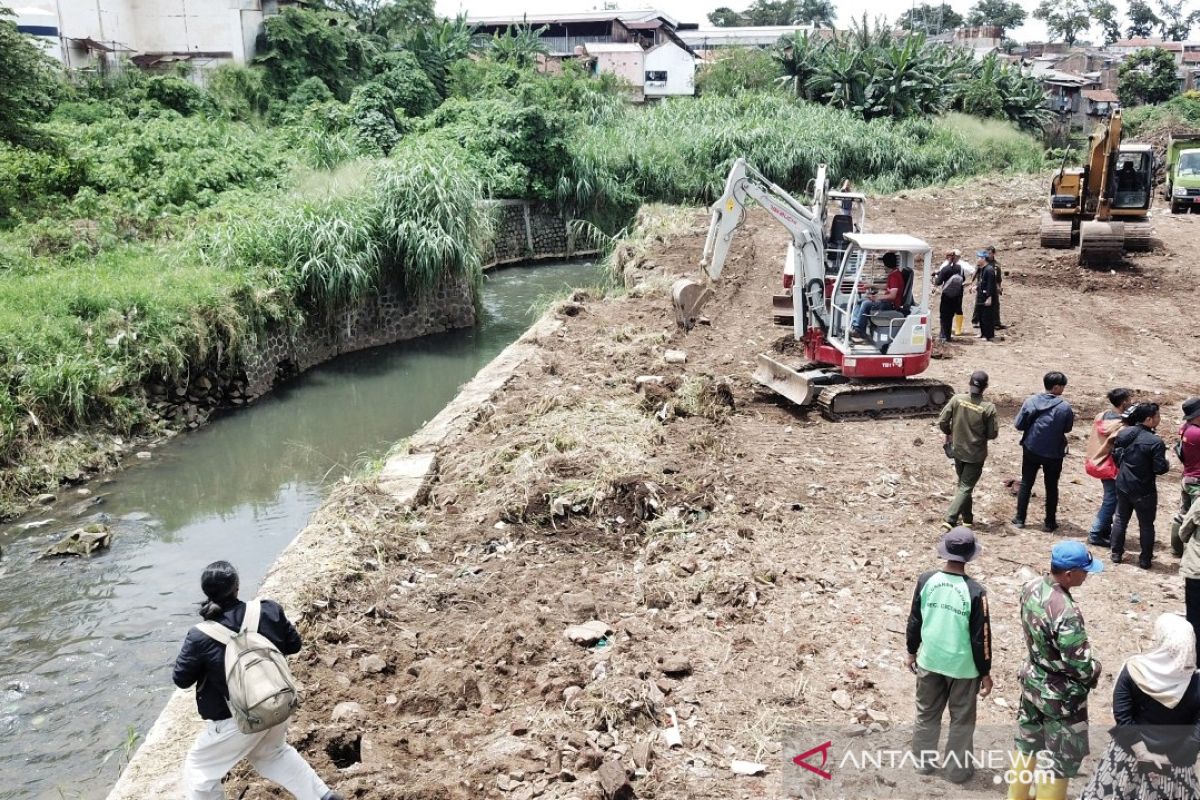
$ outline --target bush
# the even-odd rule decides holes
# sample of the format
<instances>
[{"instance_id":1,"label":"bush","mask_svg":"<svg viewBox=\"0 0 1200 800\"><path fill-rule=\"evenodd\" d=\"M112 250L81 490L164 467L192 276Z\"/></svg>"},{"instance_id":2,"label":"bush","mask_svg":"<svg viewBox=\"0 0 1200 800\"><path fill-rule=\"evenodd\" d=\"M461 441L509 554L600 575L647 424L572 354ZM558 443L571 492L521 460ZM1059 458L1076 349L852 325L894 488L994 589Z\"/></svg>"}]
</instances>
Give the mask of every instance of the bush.
<instances>
[{"instance_id":1,"label":"bush","mask_svg":"<svg viewBox=\"0 0 1200 800\"><path fill-rule=\"evenodd\" d=\"M304 80L288 97L288 104L294 109L302 110L314 104L329 102L335 99L333 94L323 80L318 77L311 77Z\"/></svg>"},{"instance_id":2,"label":"bush","mask_svg":"<svg viewBox=\"0 0 1200 800\"><path fill-rule=\"evenodd\" d=\"M708 94L732 96L748 91L761 91L775 88L782 73L779 62L769 51L756 48L734 47L724 51L715 61L700 68L696 76L696 88L699 95Z\"/></svg>"},{"instance_id":3,"label":"bush","mask_svg":"<svg viewBox=\"0 0 1200 800\"><path fill-rule=\"evenodd\" d=\"M0 142L0 224L34 217L64 202L77 191L84 179L84 169L79 160L58 152L35 150Z\"/></svg>"},{"instance_id":4,"label":"bush","mask_svg":"<svg viewBox=\"0 0 1200 800\"><path fill-rule=\"evenodd\" d=\"M266 113L269 106L270 96L266 88L262 70L234 64L223 64L207 74L206 90L213 105L223 114L231 119L245 121Z\"/></svg>"},{"instance_id":5,"label":"bush","mask_svg":"<svg viewBox=\"0 0 1200 800\"><path fill-rule=\"evenodd\" d=\"M436 89L420 65L415 55L407 51L390 52L380 60L379 66L383 69L373 80L391 91L395 108L403 109L406 115L414 118L424 116L434 109L442 101Z\"/></svg>"},{"instance_id":6,"label":"bush","mask_svg":"<svg viewBox=\"0 0 1200 800\"><path fill-rule=\"evenodd\" d=\"M196 113L205 107L205 97L201 89L183 78L168 75L152 76L146 84L145 89L147 98L181 114L186 116Z\"/></svg>"}]
</instances>

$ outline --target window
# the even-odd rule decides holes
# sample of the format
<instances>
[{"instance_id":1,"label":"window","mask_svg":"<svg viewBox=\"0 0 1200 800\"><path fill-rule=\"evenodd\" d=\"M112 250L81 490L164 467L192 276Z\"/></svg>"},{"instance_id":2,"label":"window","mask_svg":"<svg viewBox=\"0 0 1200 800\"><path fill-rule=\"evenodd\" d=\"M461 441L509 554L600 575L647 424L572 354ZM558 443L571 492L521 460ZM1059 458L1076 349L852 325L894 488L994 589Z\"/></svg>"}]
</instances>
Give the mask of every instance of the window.
<instances>
[{"instance_id":1,"label":"window","mask_svg":"<svg viewBox=\"0 0 1200 800\"><path fill-rule=\"evenodd\" d=\"M659 70L655 71L645 71L645 81L649 83L657 82L664 83L667 81L667 71L663 70Z\"/></svg>"}]
</instances>

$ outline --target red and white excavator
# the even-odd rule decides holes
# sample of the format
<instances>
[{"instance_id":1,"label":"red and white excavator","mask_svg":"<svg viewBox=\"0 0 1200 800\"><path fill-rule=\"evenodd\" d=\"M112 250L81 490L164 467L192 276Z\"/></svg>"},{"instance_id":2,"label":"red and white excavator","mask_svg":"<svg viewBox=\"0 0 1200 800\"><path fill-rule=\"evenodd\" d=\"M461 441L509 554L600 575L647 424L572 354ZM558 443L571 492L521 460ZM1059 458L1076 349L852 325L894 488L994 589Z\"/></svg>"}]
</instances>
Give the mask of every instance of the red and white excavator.
<instances>
[{"instance_id":1,"label":"red and white excavator","mask_svg":"<svg viewBox=\"0 0 1200 800\"><path fill-rule=\"evenodd\" d=\"M829 195L824 165L819 167L810 208L806 206L739 158L730 171L723 194L710 208L712 215L701 264L707 278L703 283L681 278L671 289L678 324L686 330L694 326L699 310L713 293L707 282L719 280L734 233L743 221L748 202L761 206L791 234L783 271L794 276L791 291L792 315L781 315L777 295L772 316L792 326L797 349L787 339L777 353L758 355L754 380L801 406L817 405L825 416L836 420L860 417L917 416L936 414L952 395L952 388L939 381L912 378L928 369L932 348L929 308L932 247L910 235L854 232L846 213L835 216L826 230L826 205ZM865 338L851 339L852 322L873 288L885 286L884 255L893 254L904 279L899 308L864 315ZM802 349L805 362L791 366L790 351Z\"/></svg>"}]
</instances>

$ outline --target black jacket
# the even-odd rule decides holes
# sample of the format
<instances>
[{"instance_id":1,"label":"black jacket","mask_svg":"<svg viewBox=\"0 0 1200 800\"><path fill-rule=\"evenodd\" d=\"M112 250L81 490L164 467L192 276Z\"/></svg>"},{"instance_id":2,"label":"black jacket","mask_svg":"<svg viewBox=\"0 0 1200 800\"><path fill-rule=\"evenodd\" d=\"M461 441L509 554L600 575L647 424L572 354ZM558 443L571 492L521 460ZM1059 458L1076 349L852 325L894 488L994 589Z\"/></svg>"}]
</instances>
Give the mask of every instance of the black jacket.
<instances>
[{"instance_id":1,"label":"black jacket","mask_svg":"<svg viewBox=\"0 0 1200 800\"><path fill-rule=\"evenodd\" d=\"M1134 425L1126 428L1119 433L1114 441L1112 452L1114 460L1119 466L1116 482L1116 489L1135 500L1156 494L1156 476L1166 474L1169 470L1165 445L1162 439L1142 425Z\"/></svg>"},{"instance_id":2,"label":"black jacket","mask_svg":"<svg viewBox=\"0 0 1200 800\"><path fill-rule=\"evenodd\" d=\"M989 299L993 299L997 296L998 281L996 268L994 264L988 263L976 273L976 290L977 302L982 303Z\"/></svg>"},{"instance_id":3,"label":"black jacket","mask_svg":"<svg viewBox=\"0 0 1200 800\"><path fill-rule=\"evenodd\" d=\"M228 693L225 677L225 646L193 627L188 632L174 666L173 681L180 689L186 689L199 682L196 697L199 714L203 719L216 721L231 718L231 713L227 705ZM275 644L284 655L293 655L301 649L301 638L278 604L273 601L264 599L261 604L262 608L258 632ZM239 630L245 614L246 604L239 600L226 607L216 621L233 631Z\"/></svg>"},{"instance_id":4,"label":"black jacket","mask_svg":"<svg viewBox=\"0 0 1200 800\"><path fill-rule=\"evenodd\" d=\"M1168 756L1175 766L1194 766L1200 751L1200 675L1194 675L1184 696L1175 708L1170 709L1142 692L1126 669L1122 669L1114 688L1113 713L1117 725L1109 731L1114 740L1127 750L1141 740L1151 752Z\"/></svg>"}]
</instances>

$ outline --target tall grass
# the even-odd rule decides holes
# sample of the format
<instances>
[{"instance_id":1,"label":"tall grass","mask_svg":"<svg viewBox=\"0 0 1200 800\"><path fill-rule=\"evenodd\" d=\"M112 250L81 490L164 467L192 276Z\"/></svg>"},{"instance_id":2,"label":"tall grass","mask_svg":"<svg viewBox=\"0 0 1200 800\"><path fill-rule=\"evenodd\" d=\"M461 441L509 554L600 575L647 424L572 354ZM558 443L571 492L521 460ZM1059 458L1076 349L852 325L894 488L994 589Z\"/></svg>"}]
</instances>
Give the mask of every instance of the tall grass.
<instances>
[{"instance_id":1,"label":"tall grass","mask_svg":"<svg viewBox=\"0 0 1200 800\"><path fill-rule=\"evenodd\" d=\"M632 111L615 122L585 130L576 143L577 179L589 186L603 186L606 181L625 187L644 199L675 203L704 203L719 195L731 161L743 155L772 180L789 189L802 190L820 162L828 165L832 178L846 177L881 192L949 181L956 177L995 171L1032 170L1041 167L1043 152L1037 141L999 122L970 129L959 121L944 118L866 121L850 112L793 100L771 92L733 97L708 97L665 102L644 110ZM985 130L1003 132L983 136Z\"/></svg>"}]
</instances>

